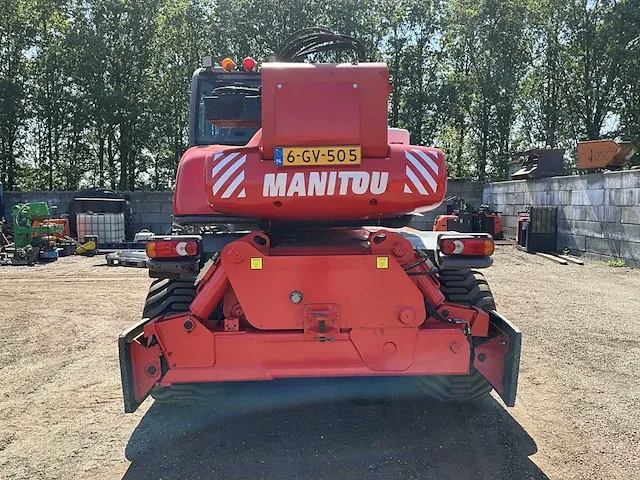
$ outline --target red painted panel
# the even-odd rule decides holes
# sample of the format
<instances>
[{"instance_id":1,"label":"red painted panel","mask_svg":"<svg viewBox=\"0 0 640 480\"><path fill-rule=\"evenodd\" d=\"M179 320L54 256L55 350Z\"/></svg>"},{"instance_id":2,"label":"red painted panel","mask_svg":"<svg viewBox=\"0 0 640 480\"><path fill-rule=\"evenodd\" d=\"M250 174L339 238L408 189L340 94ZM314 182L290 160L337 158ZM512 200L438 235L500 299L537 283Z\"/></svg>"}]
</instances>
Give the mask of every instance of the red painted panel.
<instances>
[{"instance_id":1,"label":"red painted panel","mask_svg":"<svg viewBox=\"0 0 640 480\"><path fill-rule=\"evenodd\" d=\"M264 157L272 160L275 147L291 145L310 145L317 142L311 138L322 139L321 144L329 145L343 142L346 136L351 138L354 133L355 119L359 118L357 137L353 143L361 145L364 157L387 157L387 111L388 97L391 90L387 65L379 63L344 64L268 63L262 66L262 118ZM346 94L349 88L357 90L358 94Z\"/></svg>"},{"instance_id":2,"label":"red painted panel","mask_svg":"<svg viewBox=\"0 0 640 480\"><path fill-rule=\"evenodd\" d=\"M418 330L412 364L403 370L374 370L364 362L348 333L340 333L332 341L320 342L303 333L277 333L273 332L253 333L215 333L216 366L204 368L171 368L159 383L163 386L176 382L207 382L241 380L268 380L273 378L372 375L404 374L408 375L467 374L469 370L470 348L464 334L457 328L432 328ZM193 348L192 355L199 356L199 351Z\"/></svg>"},{"instance_id":3,"label":"red painted panel","mask_svg":"<svg viewBox=\"0 0 640 480\"><path fill-rule=\"evenodd\" d=\"M222 252L221 262L249 323L258 329L304 329L305 305L330 303L339 305L339 324L341 328L368 327L408 327L420 325L426 318L423 296L412 280L393 257L388 257L388 268L377 268L376 255L346 255L266 256L247 241L239 240L225 247ZM289 297L294 290L303 294L303 301L295 305ZM262 269L251 269L251 258L262 258Z\"/></svg>"},{"instance_id":4,"label":"red painted panel","mask_svg":"<svg viewBox=\"0 0 640 480\"><path fill-rule=\"evenodd\" d=\"M413 362L418 332L418 328L357 328L350 331L350 338L367 367L375 371L403 371L408 369Z\"/></svg>"},{"instance_id":5,"label":"red painted panel","mask_svg":"<svg viewBox=\"0 0 640 480\"><path fill-rule=\"evenodd\" d=\"M360 120L359 97L360 89L353 89L352 82L334 83L325 83L311 82L309 83L288 83L281 88L275 90L275 100L277 107L275 114L275 129L278 146L317 145L351 145L360 143ZM284 105L291 105L295 115L280 107ZM336 104L341 108L336 113ZM312 91L313 95L308 94Z\"/></svg>"},{"instance_id":6,"label":"red painted panel","mask_svg":"<svg viewBox=\"0 0 640 480\"><path fill-rule=\"evenodd\" d=\"M165 357L170 367L212 367L215 363L214 340L214 334L201 323L189 315L176 315L154 323L158 341L165 353ZM187 322L191 322L192 328L186 328Z\"/></svg>"},{"instance_id":7,"label":"red painted panel","mask_svg":"<svg viewBox=\"0 0 640 480\"><path fill-rule=\"evenodd\" d=\"M391 145L389 158L375 158L363 157L361 165L344 167L324 166L278 167L271 161L262 159L259 147L236 147L208 154L206 161L206 196L212 210L226 214L274 220L352 220L371 219L433 209L440 205L444 198L446 189L446 170L442 151L433 148L399 145Z\"/></svg>"},{"instance_id":8,"label":"red painted panel","mask_svg":"<svg viewBox=\"0 0 640 480\"><path fill-rule=\"evenodd\" d=\"M141 342L147 341L144 337L139 337L129 344L132 365L133 391L136 401L142 401L155 383L160 379L161 375L160 362L159 358L161 350L159 345L155 345L147 349Z\"/></svg>"},{"instance_id":9,"label":"red painted panel","mask_svg":"<svg viewBox=\"0 0 640 480\"><path fill-rule=\"evenodd\" d=\"M508 349L508 337L505 335L500 335L476 347L474 352L475 354L474 365L479 372L485 377L498 393L502 393L504 390L503 377L504 379L504 357Z\"/></svg>"},{"instance_id":10,"label":"red painted panel","mask_svg":"<svg viewBox=\"0 0 640 480\"><path fill-rule=\"evenodd\" d=\"M209 215L215 213L212 209L207 200L206 191L204 187L205 181L205 158L209 153L221 149L221 146L215 146L197 147L192 147L184 153L177 168L176 183L174 194L174 200L173 211L174 215L197 214Z\"/></svg>"}]
</instances>

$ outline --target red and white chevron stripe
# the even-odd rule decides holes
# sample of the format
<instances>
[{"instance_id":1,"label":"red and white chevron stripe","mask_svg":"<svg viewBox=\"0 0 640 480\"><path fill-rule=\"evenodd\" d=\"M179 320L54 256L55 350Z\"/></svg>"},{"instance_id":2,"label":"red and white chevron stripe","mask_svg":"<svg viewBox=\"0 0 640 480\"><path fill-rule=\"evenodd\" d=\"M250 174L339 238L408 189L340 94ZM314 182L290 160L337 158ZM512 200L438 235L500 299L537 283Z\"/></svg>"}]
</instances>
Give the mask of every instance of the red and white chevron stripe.
<instances>
[{"instance_id":1,"label":"red and white chevron stripe","mask_svg":"<svg viewBox=\"0 0 640 480\"><path fill-rule=\"evenodd\" d=\"M412 194L416 191L422 195L429 195L437 192L438 184L434 176L438 175L439 171L437 154L419 149L410 149L405 151L405 157L408 161L406 168L407 181L404 186L404 192Z\"/></svg>"},{"instance_id":2,"label":"red and white chevron stripe","mask_svg":"<svg viewBox=\"0 0 640 480\"><path fill-rule=\"evenodd\" d=\"M242 168L246 161L246 155L241 155L237 152L226 154L224 152L214 153L213 166L211 174L213 185L213 195L222 198L229 198L233 196L237 198L242 198L246 197L246 189L241 187L244 180L245 170Z\"/></svg>"}]
</instances>

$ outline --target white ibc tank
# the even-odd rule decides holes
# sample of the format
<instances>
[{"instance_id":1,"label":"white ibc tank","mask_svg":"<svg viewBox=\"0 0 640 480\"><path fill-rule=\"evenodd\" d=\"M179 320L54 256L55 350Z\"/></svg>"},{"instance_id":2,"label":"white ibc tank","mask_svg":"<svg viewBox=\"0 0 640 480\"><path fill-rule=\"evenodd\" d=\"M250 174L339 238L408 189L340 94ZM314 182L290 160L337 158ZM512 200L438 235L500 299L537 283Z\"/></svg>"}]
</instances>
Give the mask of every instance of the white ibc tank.
<instances>
[{"instance_id":1,"label":"white ibc tank","mask_svg":"<svg viewBox=\"0 0 640 480\"><path fill-rule=\"evenodd\" d=\"M124 214L108 213L78 213L76 216L76 225L79 241L81 241L88 235L97 235L99 243L125 243L125 223Z\"/></svg>"}]
</instances>

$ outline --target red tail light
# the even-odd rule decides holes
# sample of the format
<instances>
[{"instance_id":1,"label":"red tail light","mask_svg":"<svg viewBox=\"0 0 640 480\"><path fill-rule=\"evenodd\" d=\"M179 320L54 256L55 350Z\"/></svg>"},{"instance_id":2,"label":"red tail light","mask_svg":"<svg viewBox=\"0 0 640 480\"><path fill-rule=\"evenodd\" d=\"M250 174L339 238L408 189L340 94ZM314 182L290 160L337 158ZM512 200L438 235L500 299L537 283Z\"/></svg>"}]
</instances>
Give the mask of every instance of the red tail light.
<instances>
[{"instance_id":1,"label":"red tail light","mask_svg":"<svg viewBox=\"0 0 640 480\"><path fill-rule=\"evenodd\" d=\"M180 258L197 256L199 253L199 239L195 238L172 238L161 238L149 240L146 245L146 252L148 257L153 258Z\"/></svg>"},{"instance_id":2,"label":"red tail light","mask_svg":"<svg viewBox=\"0 0 640 480\"><path fill-rule=\"evenodd\" d=\"M448 255L479 256L489 256L493 254L494 250L494 243L492 239L487 237L461 237L459 238L445 238L440 240L440 249L443 254Z\"/></svg>"},{"instance_id":3,"label":"red tail light","mask_svg":"<svg viewBox=\"0 0 640 480\"><path fill-rule=\"evenodd\" d=\"M251 57L246 57L242 62L243 67L245 70L249 72L254 70L256 66L257 62Z\"/></svg>"}]
</instances>

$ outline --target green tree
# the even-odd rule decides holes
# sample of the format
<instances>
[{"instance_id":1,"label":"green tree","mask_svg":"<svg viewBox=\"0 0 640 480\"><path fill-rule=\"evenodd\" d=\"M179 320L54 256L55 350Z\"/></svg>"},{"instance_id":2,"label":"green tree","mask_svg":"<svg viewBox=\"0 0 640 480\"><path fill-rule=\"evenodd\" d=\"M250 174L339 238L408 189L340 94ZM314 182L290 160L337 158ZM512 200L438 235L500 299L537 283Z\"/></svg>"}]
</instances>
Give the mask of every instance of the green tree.
<instances>
[{"instance_id":1,"label":"green tree","mask_svg":"<svg viewBox=\"0 0 640 480\"><path fill-rule=\"evenodd\" d=\"M566 87L563 38L565 34L566 24L564 2L557 0L543 0L532 9L531 14L532 21L528 30L533 41L532 50L533 54L523 84L523 90L520 104L525 134L522 139L527 143L542 143L546 146L556 147L560 138L566 133L563 128L567 120L566 108L564 91Z\"/></svg>"},{"instance_id":2,"label":"green tree","mask_svg":"<svg viewBox=\"0 0 640 480\"><path fill-rule=\"evenodd\" d=\"M0 179L9 190L20 186L20 178L18 178L18 163L21 156L20 150L24 145L24 141L20 139L26 131L29 114L27 102L31 48L33 44L34 36L31 20L33 13L33 6L30 0L4 0L0 13Z\"/></svg>"},{"instance_id":3,"label":"green tree","mask_svg":"<svg viewBox=\"0 0 640 480\"><path fill-rule=\"evenodd\" d=\"M623 140L631 140L640 150L640 9L637 2L627 1L616 5L616 12L619 18L621 41L625 52L622 58L621 71L621 78L618 85L616 109L620 112L620 134ZM640 165L640 154L636 153L632 162Z\"/></svg>"},{"instance_id":4,"label":"green tree","mask_svg":"<svg viewBox=\"0 0 640 480\"><path fill-rule=\"evenodd\" d=\"M528 12L523 2L512 0L501 1L493 0L476 1L468 0L450 0L446 5L443 40L445 57L443 68L447 73L448 83L448 98L459 103L450 109L452 127L457 134L456 143L456 163L462 164L460 149L465 145L467 132L473 136L475 175L482 180L487 178L489 164L492 168L494 177L504 176L511 147L512 130L516 115L516 102L519 98L521 87L520 80L525 70L529 49L525 34Z\"/></svg>"},{"instance_id":5,"label":"green tree","mask_svg":"<svg viewBox=\"0 0 640 480\"><path fill-rule=\"evenodd\" d=\"M145 152L145 156L152 166L149 185L156 190L170 188L174 179L175 170L182 154L187 149L188 133L188 110L191 74L199 65L203 55L210 54L212 47L210 37L211 24L210 13L203 3L190 0L181 0L173 2L169 1L164 3L159 10L157 20L157 32L152 45L153 54L151 74L154 86L150 99L153 111L150 142Z\"/></svg>"},{"instance_id":6,"label":"green tree","mask_svg":"<svg viewBox=\"0 0 640 480\"><path fill-rule=\"evenodd\" d=\"M567 44L564 61L567 68L566 106L571 115L571 125L575 138L599 139L604 122L616 101L616 93L619 89L621 78L621 71L625 49L620 32L622 18L617 13L616 0L574 0L564 5L567 10Z\"/></svg>"}]
</instances>

